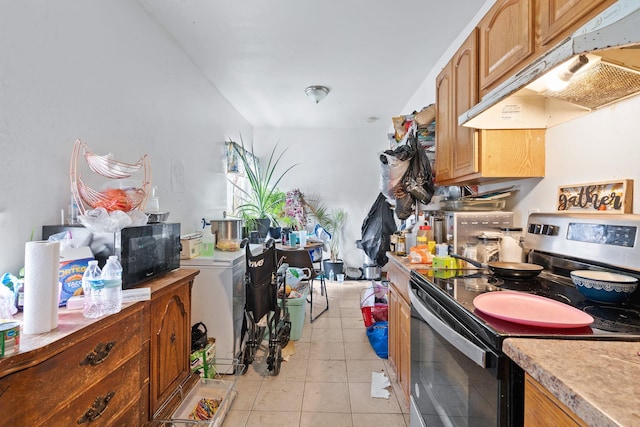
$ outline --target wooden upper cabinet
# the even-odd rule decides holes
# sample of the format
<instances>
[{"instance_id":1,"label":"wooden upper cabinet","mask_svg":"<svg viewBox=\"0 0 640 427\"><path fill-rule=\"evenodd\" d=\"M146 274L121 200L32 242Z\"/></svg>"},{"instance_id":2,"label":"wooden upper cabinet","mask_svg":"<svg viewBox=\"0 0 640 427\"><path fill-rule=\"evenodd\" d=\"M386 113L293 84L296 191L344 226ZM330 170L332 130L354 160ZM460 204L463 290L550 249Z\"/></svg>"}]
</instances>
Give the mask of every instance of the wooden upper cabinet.
<instances>
[{"instance_id":1,"label":"wooden upper cabinet","mask_svg":"<svg viewBox=\"0 0 640 427\"><path fill-rule=\"evenodd\" d=\"M437 138L435 156L435 179L439 181L453 178L453 141L455 137L453 133L452 119L453 115L452 109L453 103L450 98L452 90L452 62L449 62L443 69L436 79L436 132Z\"/></svg>"},{"instance_id":2,"label":"wooden upper cabinet","mask_svg":"<svg viewBox=\"0 0 640 427\"><path fill-rule=\"evenodd\" d=\"M511 75L527 64L535 51L534 10L534 0L498 0L496 4L491 8L478 24L480 33L479 38L479 75L480 93L482 97L500 82L503 78Z\"/></svg>"},{"instance_id":3,"label":"wooden upper cabinet","mask_svg":"<svg viewBox=\"0 0 640 427\"><path fill-rule=\"evenodd\" d=\"M435 175L437 182L442 182L477 172L478 166L475 133L474 129L458 126L457 122L458 116L472 107L478 102L477 57L477 32L473 31L442 71L436 80L437 113L436 118L436 171Z\"/></svg>"},{"instance_id":4,"label":"wooden upper cabinet","mask_svg":"<svg viewBox=\"0 0 640 427\"><path fill-rule=\"evenodd\" d=\"M477 34L475 30L465 41L453 58L453 74L454 92L452 97L455 101L453 109L453 128L455 137L453 171L454 176L464 176L478 171L476 141L474 136L476 132L475 129L458 126L457 121L459 115L467 111L478 102L478 86L477 71L478 67L477 56Z\"/></svg>"},{"instance_id":5,"label":"wooden upper cabinet","mask_svg":"<svg viewBox=\"0 0 640 427\"><path fill-rule=\"evenodd\" d=\"M537 9L536 14L537 20L536 24L539 29L539 45L543 47L543 50L547 50L560 42L603 10L613 4L617 0L537 0Z\"/></svg>"}]
</instances>

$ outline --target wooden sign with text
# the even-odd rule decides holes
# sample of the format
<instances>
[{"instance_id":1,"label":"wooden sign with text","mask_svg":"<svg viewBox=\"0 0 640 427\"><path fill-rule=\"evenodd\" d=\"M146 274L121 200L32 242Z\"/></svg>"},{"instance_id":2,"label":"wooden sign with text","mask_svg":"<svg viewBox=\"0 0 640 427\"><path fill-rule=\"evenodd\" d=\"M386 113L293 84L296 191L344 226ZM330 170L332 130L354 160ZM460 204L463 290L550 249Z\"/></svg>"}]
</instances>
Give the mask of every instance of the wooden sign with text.
<instances>
[{"instance_id":1,"label":"wooden sign with text","mask_svg":"<svg viewBox=\"0 0 640 427\"><path fill-rule=\"evenodd\" d=\"M633 180L618 180L612 181L580 184L559 187L557 205L557 211L577 211L585 213L607 213L615 214L632 213L633 203Z\"/></svg>"}]
</instances>

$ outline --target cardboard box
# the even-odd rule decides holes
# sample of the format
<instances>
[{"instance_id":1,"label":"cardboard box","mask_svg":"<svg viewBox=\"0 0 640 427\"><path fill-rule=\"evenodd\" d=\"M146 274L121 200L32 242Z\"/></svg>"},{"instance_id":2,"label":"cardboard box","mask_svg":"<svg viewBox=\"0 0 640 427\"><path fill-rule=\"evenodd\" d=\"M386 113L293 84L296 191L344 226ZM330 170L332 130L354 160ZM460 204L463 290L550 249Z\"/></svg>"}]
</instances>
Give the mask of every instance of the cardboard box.
<instances>
[{"instance_id":1,"label":"cardboard box","mask_svg":"<svg viewBox=\"0 0 640 427\"><path fill-rule=\"evenodd\" d=\"M213 378L215 374L215 338L209 338L207 346L204 348L191 353L190 357L191 371L194 372L199 373L202 378Z\"/></svg>"},{"instance_id":2,"label":"cardboard box","mask_svg":"<svg viewBox=\"0 0 640 427\"><path fill-rule=\"evenodd\" d=\"M61 287L59 301L59 306L64 306L71 296L75 296L82 295L82 278L90 260L94 259L91 249L87 246L65 249L60 251L59 279Z\"/></svg>"},{"instance_id":3,"label":"cardboard box","mask_svg":"<svg viewBox=\"0 0 640 427\"><path fill-rule=\"evenodd\" d=\"M190 259L199 256L201 253L201 233L191 233L193 234L183 235L180 240L181 246L180 259Z\"/></svg>"}]
</instances>

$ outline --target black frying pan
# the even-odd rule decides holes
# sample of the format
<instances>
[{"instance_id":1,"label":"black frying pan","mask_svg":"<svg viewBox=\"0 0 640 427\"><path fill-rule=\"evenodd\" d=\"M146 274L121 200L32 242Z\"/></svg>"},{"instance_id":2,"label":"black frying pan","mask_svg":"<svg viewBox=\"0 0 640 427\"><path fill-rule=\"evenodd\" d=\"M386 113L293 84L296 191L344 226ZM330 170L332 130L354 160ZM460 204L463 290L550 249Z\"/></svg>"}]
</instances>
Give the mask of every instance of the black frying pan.
<instances>
[{"instance_id":1,"label":"black frying pan","mask_svg":"<svg viewBox=\"0 0 640 427\"><path fill-rule=\"evenodd\" d=\"M539 275L543 268L542 266L536 264L511 262L496 262L482 263L453 253L451 256L465 261L479 268L485 268L490 270L494 274L499 277L507 279L511 278L514 279L524 279L533 278Z\"/></svg>"}]
</instances>

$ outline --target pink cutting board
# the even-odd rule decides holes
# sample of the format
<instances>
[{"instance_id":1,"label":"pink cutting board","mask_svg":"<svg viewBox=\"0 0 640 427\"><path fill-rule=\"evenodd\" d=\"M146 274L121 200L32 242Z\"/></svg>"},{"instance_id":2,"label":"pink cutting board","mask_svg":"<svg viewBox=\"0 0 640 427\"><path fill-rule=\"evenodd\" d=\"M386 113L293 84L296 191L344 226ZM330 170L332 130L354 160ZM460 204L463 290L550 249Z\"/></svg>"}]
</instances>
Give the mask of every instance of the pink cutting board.
<instances>
[{"instance_id":1,"label":"pink cutting board","mask_svg":"<svg viewBox=\"0 0 640 427\"><path fill-rule=\"evenodd\" d=\"M590 315L568 305L545 297L524 293L508 291L487 292L476 297L473 302L475 308L484 313L503 320L534 326L556 328L576 328L590 325L594 320Z\"/></svg>"}]
</instances>

